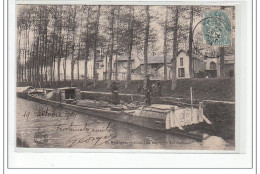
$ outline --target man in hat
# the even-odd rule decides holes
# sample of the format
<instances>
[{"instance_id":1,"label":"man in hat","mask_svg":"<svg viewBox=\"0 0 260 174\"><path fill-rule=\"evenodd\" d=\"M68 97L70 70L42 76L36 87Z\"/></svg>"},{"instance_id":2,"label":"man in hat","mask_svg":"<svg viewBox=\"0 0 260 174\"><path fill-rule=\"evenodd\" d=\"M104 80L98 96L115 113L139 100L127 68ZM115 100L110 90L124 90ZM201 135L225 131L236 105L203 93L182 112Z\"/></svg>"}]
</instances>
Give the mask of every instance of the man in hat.
<instances>
[{"instance_id":1,"label":"man in hat","mask_svg":"<svg viewBox=\"0 0 260 174\"><path fill-rule=\"evenodd\" d=\"M157 96L162 96L162 94L161 90L162 86L160 80L158 80L157 83Z\"/></svg>"},{"instance_id":2,"label":"man in hat","mask_svg":"<svg viewBox=\"0 0 260 174\"><path fill-rule=\"evenodd\" d=\"M143 89L144 87L145 97L145 103L148 107L149 106L151 105L151 101L150 97L151 93L151 89L150 80L148 75L145 76L144 84Z\"/></svg>"},{"instance_id":3,"label":"man in hat","mask_svg":"<svg viewBox=\"0 0 260 174\"><path fill-rule=\"evenodd\" d=\"M112 103L115 104L119 104L120 103L119 100L118 90L117 83L115 82L113 82L111 87L112 97Z\"/></svg>"}]
</instances>

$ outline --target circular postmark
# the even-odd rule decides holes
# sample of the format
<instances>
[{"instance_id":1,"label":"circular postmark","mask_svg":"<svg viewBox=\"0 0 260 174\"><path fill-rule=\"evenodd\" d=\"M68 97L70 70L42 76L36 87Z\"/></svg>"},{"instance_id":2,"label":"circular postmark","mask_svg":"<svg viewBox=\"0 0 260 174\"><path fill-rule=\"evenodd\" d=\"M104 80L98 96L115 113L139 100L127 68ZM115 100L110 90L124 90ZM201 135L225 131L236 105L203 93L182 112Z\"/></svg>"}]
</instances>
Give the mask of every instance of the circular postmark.
<instances>
[{"instance_id":1,"label":"circular postmark","mask_svg":"<svg viewBox=\"0 0 260 174\"><path fill-rule=\"evenodd\" d=\"M41 132L36 132L34 136L34 142L38 145L43 145L47 144L48 140L48 135L43 131Z\"/></svg>"}]
</instances>

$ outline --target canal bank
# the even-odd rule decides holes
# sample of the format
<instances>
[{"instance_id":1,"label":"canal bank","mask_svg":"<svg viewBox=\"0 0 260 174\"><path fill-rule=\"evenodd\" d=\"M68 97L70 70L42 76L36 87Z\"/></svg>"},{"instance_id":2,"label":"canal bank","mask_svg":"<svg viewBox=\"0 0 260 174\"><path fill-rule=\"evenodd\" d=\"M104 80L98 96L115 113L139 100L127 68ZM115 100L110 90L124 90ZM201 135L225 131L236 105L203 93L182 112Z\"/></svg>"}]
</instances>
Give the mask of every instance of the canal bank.
<instances>
[{"instance_id":1,"label":"canal bank","mask_svg":"<svg viewBox=\"0 0 260 174\"><path fill-rule=\"evenodd\" d=\"M194 98L200 100L207 100L230 101L235 101L235 79L231 78L210 78L206 79L200 78L194 78L192 79L178 79L176 82L176 86L175 90L171 91L171 80L161 81L160 82L162 86L161 91L163 97L186 98L190 98L190 87L193 87L193 92ZM88 79L85 85L83 80L75 80L73 84L71 84L71 81L58 81L48 82L50 81L37 82L37 84L30 82L17 82L17 87L24 86L31 86L39 88L59 88L69 86L73 86L78 88L82 91L106 92L110 93L111 89L109 88L108 81L104 80L97 82L96 86L93 85L93 80ZM125 88L125 81L116 81L118 88L119 94L141 94L144 92L139 88L143 88L143 80L131 80L127 88ZM158 81L151 80L151 85Z\"/></svg>"}]
</instances>

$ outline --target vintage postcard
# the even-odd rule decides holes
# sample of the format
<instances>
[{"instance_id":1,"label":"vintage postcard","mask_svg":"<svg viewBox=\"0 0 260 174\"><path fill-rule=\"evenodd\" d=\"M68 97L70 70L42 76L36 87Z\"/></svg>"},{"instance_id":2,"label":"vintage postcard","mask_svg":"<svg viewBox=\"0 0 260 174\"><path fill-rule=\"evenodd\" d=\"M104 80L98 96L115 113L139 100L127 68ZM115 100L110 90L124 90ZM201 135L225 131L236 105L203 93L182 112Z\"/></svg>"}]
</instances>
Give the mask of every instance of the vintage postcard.
<instances>
[{"instance_id":1,"label":"vintage postcard","mask_svg":"<svg viewBox=\"0 0 260 174\"><path fill-rule=\"evenodd\" d=\"M16 4L16 11L16 122L16 148L73 148L96 149L189 150L213 150L234 151L236 147L235 81L237 72L235 71L236 59L236 34L236 10L235 6L189 5L91 5L69 4Z\"/></svg>"}]
</instances>

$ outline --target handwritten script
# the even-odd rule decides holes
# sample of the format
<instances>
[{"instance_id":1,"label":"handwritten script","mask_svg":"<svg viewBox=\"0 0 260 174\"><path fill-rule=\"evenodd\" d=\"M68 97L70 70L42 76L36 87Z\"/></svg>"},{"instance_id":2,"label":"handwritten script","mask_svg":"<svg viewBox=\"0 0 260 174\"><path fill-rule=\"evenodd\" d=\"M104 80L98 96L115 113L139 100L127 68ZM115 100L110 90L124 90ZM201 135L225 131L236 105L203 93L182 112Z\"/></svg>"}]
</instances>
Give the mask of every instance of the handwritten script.
<instances>
[{"instance_id":1,"label":"handwritten script","mask_svg":"<svg viewBox=\"0 0 260 174\"><path fill-rule=\"evenodd\" d=\"M22 115L26 120L27 122L30 116L32 116L41 117L39 118L48 117L57 117L55 118L62 117L66 117L66 121L67 120L71 118L73 118L77 116L77 113L72 111L65 111L65 113L59 112L54 109L50 110L47 106L47 108L40 108L35 112L34 113L25 111Z\"/></svg>"},{"instance_id":2,"label":"handwritten script","mask_svg":"<svg viewBox=\"0 0 260 174\"><path fill-rule=\"evenodd\" d=\"M83 125L77 125L72 122L69 125L65 124L58 124L56 130L59 131L79 132L81 133L74 135L68 139L66 143L68 147L73 147L82 143L89 144L93 147L95 147L103 144L115 138L116 138L117 134L112 132L112 130L110 127L110 122L109 122L104 125L100 127L95 126L95 123L90 124L86 123Z\"/></svg>"}]
</instances>

